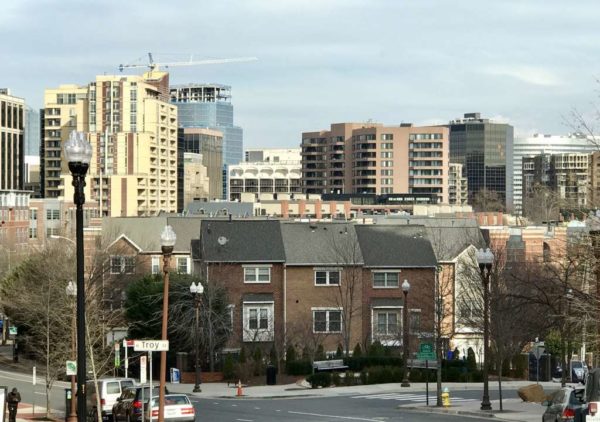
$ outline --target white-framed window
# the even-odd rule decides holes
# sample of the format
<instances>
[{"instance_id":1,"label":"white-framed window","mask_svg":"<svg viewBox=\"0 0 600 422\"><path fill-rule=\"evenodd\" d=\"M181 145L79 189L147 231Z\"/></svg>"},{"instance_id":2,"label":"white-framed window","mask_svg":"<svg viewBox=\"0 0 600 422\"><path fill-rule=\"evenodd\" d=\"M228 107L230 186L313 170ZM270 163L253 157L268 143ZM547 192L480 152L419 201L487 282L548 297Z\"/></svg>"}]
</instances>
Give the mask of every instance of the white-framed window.
<instances>
[{"instance_id":1,"label":"white-framed window","mask_svg":"<svg viewBox=\"0 0 600 422\"><path fill-rule=\"evenodd\" d=\"M396 309L374 309L374 332L376 337L398 337L401 328L400 321L400 311Z\"/></svg>"},{"instance_id":2,"label":"white-framed window","mask_svg":"<svg viewBox=\"0 0 600 422\"><path fill-rule=\"evenodd\" d=\"M379 153L381 154L381 158L393 158L393 152L387 151L386 151Z\"/></svg>"},{"instance_id":3,"label":"white-framed window","mask_svg":"<svg viewBox=\"0 0 600 422\"><path fill-rule=\"evenodd\" d=\"M154 274L159 274L160 272L160 256L152 256L151 259L151 273Z\"/></svg>"},{"instance_id":4,"label":"white-framed window","mask_svg":"<svg viewBox=\"0 0 600 422\"><path fill-rule=\"evenodd\" d=\"M259 342L272 341L274 337L274 306L273 302L244 302L243 307L243 341L250 342Z\"/></svg>"},{"instance_id":5,"label":"white-framed window","mask_svg":"<svg viewBox=\"0 0 600 422\"><path fill-rule=\"evenodd\" d=\"M227 325L229 328L229 329L233 329L234 316L235 306L234 304L230 304L228 305L227 306L227 314L228 318Z\"/></svg>"},{"instance_id":6,"label":"white-framed window","mask_svg":"<svg viewBox=\"0 0 600 422\"><path fill-rule=\"evenodd\" d=\"M386 149L390 150L388 149L393 149L394 144L392 143L382 143L381 145L381 149Z\"/></svg>"},{"instance_id":7,"label":"white-framed window","mask_svg":"<svg viewBox=\"0 0 600 422\"><path fill-rule=\"evenodd\" d=\"M189 257L177 257L177 273L182 274L189 274L191 273L191 269L189 261Z\"/></svg>"},{"instance_id":8,"label":"white-framed window","mask_svg":"<svg viewBox=\"0 0 600 422\"><path fill-rule=\"evenodd\" d=\"M244 283L270 283L271 275L271 266L244 266Z\"/></svg>"},{"instance_id":9,"label":"white-framed window","mask_svg":"<svg viewBox=\"0 0 600 422\"><path fill-rule=\"evenodd\" d=\"M30 227L29 230L29 238L32 239L36 239L37 237L37 228L35 227Z\"/></svg>"},{"instance_id":10,"label":"white-framed window","mask_svg":"<svg viewBox=\"0 0 600 422\"><path fill-rule=\"evenodd\" d=\"M393 185L393 178L382 178L381 180L381 184L384 185Z\"/></svg>"},{"instance_id":11,"label":"white-framed window","mask_svg":"<svg viewBox=\"0 0 600 422\"><path fill-rule=\"evenodd\" d=\"M373 288L399 288L399 272L373 272Z\"/></svg>"},{"instance_id":12,"label":"white-framed window","mask_svg":"<svg viewBox=\"0 0 600 422\"><path fill-rule=\"evenodd\" d=\"M111 274L133 274L135 271L135 256L110 256L110 270Z\"/></svg>"},{"instance_id":13,"label":"white-framed window","mask_svg":"<svg viewBox=\"0 0 600 422\"><path fill-rule=\"evenodd\" d=\"M336 286L340 284L341 275L341 271L338 269L317 268L314 272L314 281L316 286Z\"/></svg>"},{"instance_id":14,"label":"white-framed window","mask_svg":"<svg viewBox=\"0 0 600 422\"><path fill-rule=\"evenodd\" d=\"M385 168L386 167L393 167L393 161L385 160L387 161L382 161L380 162L380 166Z\"/></svg>"},{"instance_id":15,"label":"white-framed window","mask_svg":"<svg viewBox=\"0 0 600 422\"><path fill-rule=\"evenodd\" d=\"M381 176L393 176L393 170L389 169L381 169L380 172Z\"/></svg>"},{"instance_id":16,"label":"white-framed window","mask_svg":"<svg viewBox=\"0 0 600 422\"><path fill-rule=\"evenodd\" d=\"M381 140L393 140L393 134L391 133L385 133L381 134Z\"/></svg>"},{"instance_id":17,"label":"white-framed window","mask_svg":"<svg viewBox=\"0 0 600 422\"><path fill-rule=\"evenodd\" d=\"M313 333L338 333L342 331L342 310L338 308L329 309L325 308L312 308L313 316Z\"/></svg>"},{"instance_id":18,"label":"white-framed window","mask_svg":"<svg viewBox=\"0 0 600 422\"><path fill-rule=\"evenodd\" d=\"M412 334L416 334L420 333L421 329L421 310L419 309L410 309L409 307L409 332Z\"/></svg>"}]
</instances>

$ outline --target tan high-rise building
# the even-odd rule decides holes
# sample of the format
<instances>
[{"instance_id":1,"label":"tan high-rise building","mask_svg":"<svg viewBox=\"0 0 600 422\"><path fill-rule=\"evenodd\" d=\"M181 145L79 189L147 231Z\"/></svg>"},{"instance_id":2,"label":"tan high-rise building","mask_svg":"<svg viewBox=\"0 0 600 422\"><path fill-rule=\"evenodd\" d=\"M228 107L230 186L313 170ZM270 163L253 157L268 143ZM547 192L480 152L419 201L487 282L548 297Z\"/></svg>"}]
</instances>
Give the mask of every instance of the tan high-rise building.
<instances>
[{"instance_id":1,"label":"tan high-rise building","mask_svg":"<svg viewBox=\"0 0 600 422\"><path fill-rule=\"evenodd\" d=\"M449 163L449 177L448 181L449 185L449 204L454 205L466 205L468 202L468 183L467 178L463 176L463 165L456 163Z\"/></svg>"},{"instance_id":2,"label":"tan high-rise building","mask_svg":"<svg viewBox=\"0 0 600 422\"><path fill-rule=\"evenodd\" d=\"M342 123L331 125L330 130L317 132L306 132L302 134L302 173L304 193L367 193L382 194L403 193L426 194L437 196L437 202L448 203L448 129L443 127L415 127L409 124L403 124L399 126L386 126L376 123Z\"/></svg>"},{"instance_id":3,"label":"tan high-rise building","mask_svg":"<svg viewBox=\"0 0 600 422\"><path fill-rule=\"evenodd\" d=\"M195 200L210 200L209 187L210 181L207 172L207 167L203 165L203 159L202 154L199 154L186 152L184 153L183 172L183 207L186 208L189 203Z\"/></svg>"},{"instance_id":4,"label":"tan high-rise building","mask_svg":"<svg viewBox=\"0 0 600 422\"><path fill-rule=\"evenodd\" d=\"M209 199L218 199L222 197L223 185L223 133L212 129L187 127L179 129L180 142L183 142L183 151L202 155L202 165L206 167L209 184Z\"/></svg>"},{"instance_id":5,"label":"tan high-rise building","mask_svg":"<svg viewBox=\"0 0 600 422\"><path fill-rule=\"evenodd\" d=\"M142 216L157 215L160 211L173 212L177 211L177 107L168 103L165 89L168 85L168 73L153 71L140 76L136 75L107 75L97 76L95 81L85 87L63 86L56 90L46 90L43 145L45 168L44 192L46 197L64 196L71 199L73 192L70 175L60 148L72 130L88 132L93 152L87 179L86 200L97 202L104 216ZM57 184L55 180L57 176L64 181Z\"/></svg>"}]
</instances>

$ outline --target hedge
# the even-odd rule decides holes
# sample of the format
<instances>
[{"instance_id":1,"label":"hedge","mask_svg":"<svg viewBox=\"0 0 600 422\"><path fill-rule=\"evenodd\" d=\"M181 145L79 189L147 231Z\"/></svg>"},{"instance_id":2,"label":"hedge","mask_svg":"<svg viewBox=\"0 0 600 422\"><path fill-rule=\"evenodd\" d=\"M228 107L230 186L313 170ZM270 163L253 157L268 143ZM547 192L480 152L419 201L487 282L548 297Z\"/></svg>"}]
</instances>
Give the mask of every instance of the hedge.
<instances>
[{"instance_id":1,"label":"hedge","mask_svg":"<svg viewBox=\"0 0 600 422\"><path fill-rule=\"evenodd\" d=\"M303 360L298 361L294 361L286 362L286 374L294 376L307 375L312 373L312 365L311 361Z\"/></svg>"},{"instance_id":2,"label":"hedge","mask_svg":"<svg viewBox=\"0 0 600 422\"><path fill-rule=\"evenodd\" d=\"M332 382L332 378L331 373L327 372L319 372L310 375L305 379L311 384L311 388L315 389L316 388L321 387L325 388L331 386Z\"/></svg>"}]
</instances>

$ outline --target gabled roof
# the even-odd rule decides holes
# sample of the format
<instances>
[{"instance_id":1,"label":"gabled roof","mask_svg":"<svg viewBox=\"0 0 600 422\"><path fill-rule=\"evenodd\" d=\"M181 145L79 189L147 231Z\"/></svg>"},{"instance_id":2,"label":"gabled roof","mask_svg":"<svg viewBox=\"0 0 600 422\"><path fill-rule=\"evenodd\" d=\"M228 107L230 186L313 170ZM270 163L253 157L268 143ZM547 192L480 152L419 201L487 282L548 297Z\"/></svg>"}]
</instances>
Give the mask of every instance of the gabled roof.
<instances>
[{"instance_id":1,"label":"gabled roof","mask_svg":"<svg viewBox=\"0 0 600 422\"><path fill-rule=\"evenodd\" d=\"M200 256L207 262L263 263L274 262L285 262L285 255L282 240L279 221L275 220L238 220L228 221L207 219L202 221L200 233Z\"/></svg>"},{"instance_id":2,"label":"gabled roof","mask_svg":"<svg viewBox=\"0 0 600 422\"><path fill-rule=\"evenodd\" d=\"M460 217L454 218L446 217L438 218L434 217L406 216L390 216L383 219L378 220L378 224L393 225L412 225L416 224L425 226L427 235L437 258L440 262L448 262L453 260L471 245L477 248L485 248L487 244L476 219Z\"/></svg>"},{"instance_id":3,"label":"gabled roof","mask_svg":"<svg viewBox=\"0 0 600 422\"><path fill-rule=\"evenodd\" d=\"M344 222L309 223L291 222L281 221L281 230L287 265L321 265L325 266L340 265L363 265L363 257L353 224Z\"/></svg>"},{"instance_id":4,"label":"gabled roof","mask_svg":"<svg viewBox=\"0 0 600 422\"><path fill-rule=\"evenodd\" d=\"M424 226L378 225L356 225L355 229L360 243L365 267L394 268L403 268L436 267L437 261L430 242L427 238Z\"/></svg>"}]
</instances>

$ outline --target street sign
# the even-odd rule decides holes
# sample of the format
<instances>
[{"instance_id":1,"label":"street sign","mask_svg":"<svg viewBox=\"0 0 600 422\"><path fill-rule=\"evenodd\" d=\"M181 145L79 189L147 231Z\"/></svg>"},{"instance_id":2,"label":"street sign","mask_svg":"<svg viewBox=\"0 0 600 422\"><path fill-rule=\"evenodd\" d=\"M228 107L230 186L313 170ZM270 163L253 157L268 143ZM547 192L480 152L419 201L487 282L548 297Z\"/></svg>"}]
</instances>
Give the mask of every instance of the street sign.
<instances>
[{"instance_id":1,"label":"street sign","mask_svg":"<svg viewBox=\"0 0 600 422\"><path fill-rule=\"evenodd\" d=\"M431 343L421 343L419 347L419 351L417 354L417 359L426 361L429 360L436 360L436 356L434 350L433 344Z\"/></svg>"},{"instance_id":2,"label":"street sign","mask_svg":"<svg viewBox=\"0 0 600 422\"><path fill-rule=\"evenodd\" d=\"M158 351L169 351L169 340L134 340L134 351L147 351L151 352Z\"/></svg>"},{"instance_id":3,"label":"street sign","mask_svg":"<svg viewBox=\"0 0 600 422\"><path fill-rule=\"evenodd\" d=\"M9 335L17 335L17 331L18 331L16 326L10 326L9 329Z\"/></svg>"},{"instance_id":4,"label":"street sign","mask_svg":"<svg viewBox=\"0 0 600 422\"><path fill-rule=\"evenodd\" d=\"M134 347L134 340L131 340L123 339L122 343L124 348L130 347Z\"/></svg>"},{"instance_id":5,"label":"street sign","mask_svg":"<svg viewBox=\"0 0 600 422\"><path fill-rule=\"evenodd\" d=\"M77 362L75 361L66 361L66 375L69 376L76 376L77 374Z\"/></svg>"},{"instance_id":6,"label":"street sign","mask_svg":"<svg viewBox=\"0 0 600 422\"><path fill-rule=\"evenodd\" d=\"M537 360L538 359L543 355L545 351L545 347L544 342L536 342L538 343L534 343L533 352Z\"/></svg>"},{"instance_id":7,"label":"street sign","mask_svg":"<svg viewBox=\"0 0 600 422\"><path fill-rule=\"evenodd\" d=\"M146 373L147 371L147 357L145 356L141 356L140 359L140 383L144 385L147 381Z\"/></svg>"}]
</instances>

